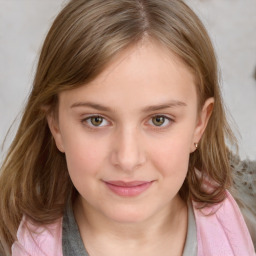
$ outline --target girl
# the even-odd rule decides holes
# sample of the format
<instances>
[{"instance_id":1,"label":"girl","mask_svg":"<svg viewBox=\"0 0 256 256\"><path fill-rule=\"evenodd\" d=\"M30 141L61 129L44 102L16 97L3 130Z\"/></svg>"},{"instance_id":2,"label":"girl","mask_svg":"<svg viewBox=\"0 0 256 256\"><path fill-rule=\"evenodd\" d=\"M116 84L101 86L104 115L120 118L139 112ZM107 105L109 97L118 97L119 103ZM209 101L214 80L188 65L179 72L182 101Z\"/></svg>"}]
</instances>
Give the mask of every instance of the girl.
<instances>
[{"instance_id":1,"label":"girl","mask_svg":"<svg viewBox=\"0 0 256 256\"><path fill-rule=\"evenodd\" d=\"M163 256L180 255L254 255L253 245L244 221L234 200L228 191L231 176L225 140L235 141L227 123L219 90L216 60L210 40L205 29L194 13L182 1L174 0L73 0L68 3L55 20L44 42L33 86L19 129L1 169L0 185L1 189L0 226L1 244L3 255L55 255L102 255L159 255Z\"/></svg>"}]
</instances>

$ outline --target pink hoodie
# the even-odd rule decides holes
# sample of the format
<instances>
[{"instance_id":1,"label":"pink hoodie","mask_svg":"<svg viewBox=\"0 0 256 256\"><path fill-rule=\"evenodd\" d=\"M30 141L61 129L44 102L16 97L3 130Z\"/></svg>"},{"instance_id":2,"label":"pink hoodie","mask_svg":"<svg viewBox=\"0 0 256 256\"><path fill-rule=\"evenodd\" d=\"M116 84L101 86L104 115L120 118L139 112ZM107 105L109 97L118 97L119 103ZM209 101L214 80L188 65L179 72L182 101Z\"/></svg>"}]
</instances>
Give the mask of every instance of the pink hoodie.
<instances>
[{"instance_id":1,"label":"pink hoodie","mask_svg":"<svg viewBox=\"0 0 256 256\"><path fill-rule=\"evenodd\" d=\"M197 228L198 256L255 256L254 247L248 230L238 207L232 196L227 191L227 197L222 203L202 209L203 210L196 209L195 204L193 202L194 207L195 219ZM24 217L21 222L17 234L18 241L15 242L12 247L12 256L62 256L62 218L58 220L53 224L41 227L32 224Z\"/></svg>"}]
</instances>

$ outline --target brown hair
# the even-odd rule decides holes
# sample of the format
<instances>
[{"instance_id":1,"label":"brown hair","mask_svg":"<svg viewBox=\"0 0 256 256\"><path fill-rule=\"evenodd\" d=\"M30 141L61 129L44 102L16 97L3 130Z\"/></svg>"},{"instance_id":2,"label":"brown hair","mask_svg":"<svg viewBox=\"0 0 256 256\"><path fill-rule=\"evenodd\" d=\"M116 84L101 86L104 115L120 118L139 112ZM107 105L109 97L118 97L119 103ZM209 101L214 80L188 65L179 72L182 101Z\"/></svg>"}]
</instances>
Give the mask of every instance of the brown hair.
<instances>
[{"instance_id":1,"label":"brown hair","mask_svg":"<svg viewBox=\"0 0 256 256\"><path fill-rule=\"evenodd\" d=\"M215 101L214 108L210 119L197 151L191 154L188 173L180 192L184 200L191 198L199 202L210 203L215 203L223 200L225 188L229 186L230 180L230 174L227 149L225 145L225 138L233 139L232 133L227 123L220 93L216 60L212 44L204 27L196 15L183 1L177 0L73 0L68 3L56 18L45 40L41 53L34 81L33 88L25 108L19 128L1 168L0 185L1 189L0 212L0 231L1 245L6 254L10 253L10 248L15 239L18 226L24 214L33 220L41 224L50 223L62 216L67 199L76 192L69 177L64 154L58 151L47 124L46 116L55 110L58 105L58 95L61 91L75 88L87 83L96 77L116 55L128 47L142 40L145 36L165 46L182 59L195 75L200 109L207 98L214 97ZM202 178L205 174L218 184L210 194L202 189ZM195 167L202 173L201 178L195 174Z\"/></svg>"}]
</instances>

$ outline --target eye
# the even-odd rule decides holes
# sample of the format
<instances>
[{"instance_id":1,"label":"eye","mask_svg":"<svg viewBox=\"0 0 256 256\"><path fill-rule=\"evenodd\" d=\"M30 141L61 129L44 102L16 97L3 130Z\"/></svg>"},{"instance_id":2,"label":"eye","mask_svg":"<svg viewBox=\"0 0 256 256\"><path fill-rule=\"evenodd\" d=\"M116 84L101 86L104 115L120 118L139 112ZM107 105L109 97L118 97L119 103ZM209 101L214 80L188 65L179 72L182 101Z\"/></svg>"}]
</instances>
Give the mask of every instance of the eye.
<instances>
[{"instance_id":1,"label":"eye","mask_svg":"<svg viewBox=\"0 0 256 256\"><path fill-rule=\"evenodd\" d=\"M93 127L102 127L108 125L108 121L104 118L101 116L90 116L83 120L84 123L85 121L87 125Z\"/></svg>"},{"instance_id":2,"label":"eye","mask_svg":"<svg viewBox=\"0 0 256 256\"><path fill-rule=\"evenodd\" d=\"M152 117L150 121L150 124L154 126L161 127L165 127L169 125L169 124L172 120L168 117L162 115L159 115Z\"/></svg>"}]
</instances>

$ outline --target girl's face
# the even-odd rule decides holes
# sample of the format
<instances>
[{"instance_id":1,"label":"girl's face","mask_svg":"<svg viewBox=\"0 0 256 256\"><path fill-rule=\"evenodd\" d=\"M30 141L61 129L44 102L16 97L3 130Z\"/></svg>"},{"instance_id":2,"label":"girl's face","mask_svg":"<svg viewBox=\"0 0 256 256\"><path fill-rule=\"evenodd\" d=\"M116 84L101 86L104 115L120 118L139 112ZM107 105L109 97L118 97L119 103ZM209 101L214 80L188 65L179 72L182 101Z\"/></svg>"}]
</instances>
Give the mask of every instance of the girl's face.
<instances>
[{"instance_id":1,"label":"girl's face","mask_svg":"<svg viewBox=\"0 0 256 256\"><path fill-rule=\"evenodd\" d=\"M161 214L165 214L174 209L180 199L178 193L182 185L187 173L190 153L195 150L194 143L198 142L204 130L211 111L213 100L208 98L201 112L197 112L197 95L193 75L178 57L161 47L148 41L127 50L120 55L92 82L79 88L64 92L59 95L59 117L57 122L48 116L49 124L59 150L65 153L69 173L73 183L79 193L83 208L96 215L120 222L139 222Z\"/></svg>"}]
</instances>

